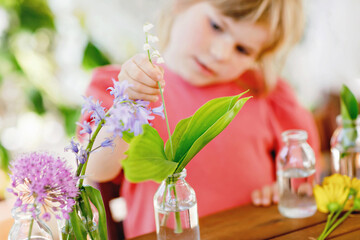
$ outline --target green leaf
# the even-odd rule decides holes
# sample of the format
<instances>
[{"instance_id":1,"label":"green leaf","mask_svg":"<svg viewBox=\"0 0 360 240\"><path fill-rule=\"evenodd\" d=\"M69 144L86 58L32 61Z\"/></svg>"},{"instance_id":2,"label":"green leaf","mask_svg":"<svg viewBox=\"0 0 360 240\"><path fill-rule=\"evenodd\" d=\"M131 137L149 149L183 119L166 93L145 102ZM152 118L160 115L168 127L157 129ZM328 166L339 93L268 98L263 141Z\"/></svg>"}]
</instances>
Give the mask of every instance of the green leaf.
<instances>
[{"instance_id":1,"label":"green leaf","mask_svg":"<svg viewBox=\"0 0 360 240\"><path fill-rule=\"evenodd\" d=\"M221 132L232 120L250 97L239 99L245 92L235 96L218 98L211 100L198 109L192 117L180 121L176 127L172 137L175 154L173 161L179 162L176 172L181 171L186 164L209 142ZM169 140L164 148L169 158L170 147Z\"/></svg>"},{"instance_id":2,"label":"green leaf","mask_svg":"<svg viewBox=\"0 0 360 240\"><path fill-rule=\"evenodd\" d=\"M82 63L83 67L86 69L92 69L96 67L110 64L110 62L106 56L91 42L89 41L84 52Z\"/></svg>"},{"instance_id":3,"label":"green leaf","mask_svg":"<svg viewBox=\"0 0 360 240\"><path fill-rule=\"evenodd\" d=\"M177 163L167 160L164 150L164 143L156 130L149 125L145 124L147 125L143 125L143 133L133 138L126 153L128 157L122 161L122 166L124 170L125 176L129 181L134 182L139 182L149 180L160 182L168 176L172 174L176 168Z\"/></svg>"},{"instance_id":4,"label":"green leaf","mask_svg":"<svg viewBox=\"0 0 360 240\"><path fill-rule=\"evenodd\" d=\"M131 141L134 136L134 134L127 131L125 131L124 133L123 131L123 136L122 138L125 142L130 143Z\"/></svg>"},{"instance_id":5,"label":"green leaf","mask_svg":"<svg viewBox=\"0 0 360 240\"><path fill-rule=\"evenodd\" d=\"M83 222L80 218L77 213L77 207L78 206L74 205L73 210L69 215L70 216L71 226L74 233L76 237L76 239L86 239L86 232L85 227Z\"/></svg>"},{"instance_id":6,"label":"green leaf","mask_svg":"<svg viewBox=\"0 0 360 240\"><path fill-rule=\"evenodd\" d=\"M104 239L104 240L108 239L107 235L107 231L106 214L104 205L102 197L100 191L90 186L84 186L86 192L90 200L94 205L97 208L99 216L99 226L98 224L99 235L100 239Z\"/></svg>"},{"instance_id":7,"label":"green leaf","mask_svg":"<svg viewBox=\"0 0 360 240\"><path fill-rule=\"evenodd\" d=\"M359 110L357 100L353 94L346 85L343 85L341 91L340 95L341 109L341 114L343 119L346 120L355 120L357 117L359 113Z\"/></svg>"}]
</instances>

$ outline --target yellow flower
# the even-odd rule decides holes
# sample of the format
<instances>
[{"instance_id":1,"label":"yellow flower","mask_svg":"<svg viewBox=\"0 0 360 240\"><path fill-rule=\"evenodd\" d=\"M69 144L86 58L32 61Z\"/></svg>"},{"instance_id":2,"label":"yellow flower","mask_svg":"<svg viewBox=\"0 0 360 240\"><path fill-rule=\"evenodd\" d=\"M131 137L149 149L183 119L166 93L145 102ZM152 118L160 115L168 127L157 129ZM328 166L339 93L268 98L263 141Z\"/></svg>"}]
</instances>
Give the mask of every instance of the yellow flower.
<instances>
[{"instance_id":1,"label":"yellow flower","mask_svg":"<svg viewBox=\"0 0 360 240\"><path fill-rule=\"evenodd\" d=\"M353 178L351 181L351 188L357 192L358 193L358 197L359 197L360 187L360 180L356 178Z\"/></svg>"},{"instance_id":2,"label":"yellow flower","mask_svg":"<svg viewBox=\"0 0 360 240\"><path fill-rule=\"evenodd\" d=\"M342 206L346 199L347 199L350 189L341 184L327 184L322 187L318 185L316 185L314 189L314 193L317 205L319 211L326 213L335 211Z\"/></svg>"},{"instance_id":3,"label":"yellow flower","mask_svg":"<svg viewBox=\"0 0 360 240\"><path fill-rule=\"evenodd\" d=\"M350 177L349 177L345 175L338 174L334 174L328 177L325 177L323 181L323 185L334 184L339 184L345 187L350 187L351 185L351 181Z\"/></svg>"}]
</instances>

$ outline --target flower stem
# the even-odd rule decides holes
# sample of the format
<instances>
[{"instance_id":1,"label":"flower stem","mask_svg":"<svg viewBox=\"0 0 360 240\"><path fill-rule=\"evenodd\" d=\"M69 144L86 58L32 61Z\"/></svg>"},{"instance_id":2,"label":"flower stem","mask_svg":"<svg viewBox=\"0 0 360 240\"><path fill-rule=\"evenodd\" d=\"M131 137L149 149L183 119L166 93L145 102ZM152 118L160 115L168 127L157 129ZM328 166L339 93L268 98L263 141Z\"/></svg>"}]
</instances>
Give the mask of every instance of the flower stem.
<instances>
[{"instance_id":1,"label":"flower stem","mask_svg":"<svg viewBox=\"0 0 360 240\"><path fill-rule=\"evenodd\" d=\"M331 227L324 235L322 239L324 239L339 225L349 216L354 209L355 208L351 208L348 212L345 213L347 214L345 214L333 225Z\"/></svg>"},{"instance_id":2,"label":"flower stem","mask_svg":"<svg viewBox=\"0 0 360 240\"><path fill-rule=\"evenodd\" d=\"M182 226L181 222L180 213L179 211L175 211L175 220L176 224L175 233L182 233ZM176 190L176 186L174 185L172 186L176 203L176 210L180 210L178 208L178 199Z\"/></svg>"},{"instance_id":3,"label":"flower stem","mask_svg":"<svg viewBox=\"0 0 360 240\"><path fill-rule=\"evenodd\" d=\"M100 130L105 122L105 121L103 118L98 125L91 138L87 146L86 150L90 153L91 151L96 138ZM85 163L79 165L78 170L77 168L76 176L81 176L85 174L88 161L89 155L91 154L88 154L86 159ZM79 186L77 187L81 188L83 184L84 179L82 177L79 181Z\"/></svg>"},{"instance_id":4,"label":"flower stem","mask_svg":"<svg viewBox=\"0 0 360 240\"><path fill-rule=\"evenodd\" d=\"M165 102L162 89L159 81L158 84L158 85L160 92L162 100L162 104L163 104L165 118L167 126L168 135L169 135L170 146L171 150L172 158L174 158L173 147L172 141L170 128L168 118L166 109ZM148 59L153 66L153 63L151 57L150 50L147 50ZM145 33L146 38L146 42L148 45L148 35L149 34Z\"/></svg>"},{"instance_id":5,"label":"flower stem","mask_svg":"<svg viewBox=\"0 0 360 240\"><path fill-rule=\"evenodd\" d=\"M31 235L34 221L34 218L32 218L30 224L28 235L28 239L30 240L31 239Z\"/></svg>"},{"instance_id":6,"label":"flower stem","mask_svg":"<svg viewBox=\"0 0 360 240\"><path fill-rule=\"evenodd\" d=\"M332 212L328 215L326 225L323 231L319 237L317 238L320 239L318 240L323 239L324 236L330 226L330 223L332 219L331 219L334 213L335 212Z\"/></svg>"}]
</instances>

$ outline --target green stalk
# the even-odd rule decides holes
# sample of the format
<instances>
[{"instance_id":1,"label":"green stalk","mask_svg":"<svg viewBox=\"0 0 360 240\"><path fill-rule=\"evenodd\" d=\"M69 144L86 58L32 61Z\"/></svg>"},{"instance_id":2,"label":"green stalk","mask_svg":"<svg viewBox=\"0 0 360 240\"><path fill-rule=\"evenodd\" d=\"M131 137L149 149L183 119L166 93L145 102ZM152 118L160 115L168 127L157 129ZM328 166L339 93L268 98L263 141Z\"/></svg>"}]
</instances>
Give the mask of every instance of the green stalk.
<instances>
[{"instance_id":1,"label":"green stalk","mask_svg":"<svg viewBox=\"0 0 360 240\"><path fill-rule=\"evenodd\" d=\"M28 239L30 240L31 239L31 235L34 221L34 218L32 218L31 221L28 234Z\"/></svg>"},{"instance_id":2,"label":"green stalk","mask_svg":"<svg viewBox=\"0 0 360 240\"><path fill-rule=\"evenodd\" d=\"M158 85L160 92L162 100L162 104L163 104L165 118L167 126L167 129L169 137L170 144L172 156L172 158L174 158L173 147L171 136L171 133L169 124L167 114L163 92L159 81L158 84ZM148 60L149 60L152 65L153 63L151 57L150 50L147 50ZM148 44L148 35L149 34L145 33L146 37L146 44Z\"/></svg>"},{"instance_id":3,"label":"green stalk","mask_svg":"<svg viewBox=\"0 0 360 240\"><path fill-rule=\"evenodd\" d=\"M86 160L84 164L80 164L77 170L76 175L77 176L82 176L85 174L88 161L90 154L91 151L96 138L100 130L105 122L105 121L103 118L98 125L91 138L86 149L89 153ZM82 177L79 181L79 189L82 187L84 179Z\"/></svg>"},{"instance_id":4,"label":"green stalk","mask_svg":"<svg viewBox=\"0 0 360 240\"><path fill-rule=\"evenodd\" d=\"M182 227L180 215L180 212L178 211L175 211L175 218L176 226L175 233L182 233ZM173 189L176 203L176 209L178 210L178 203L176 189L175 185L173 185Z\"/></svg>"},{"instance_id":5,"label":"green stalk","mask_svg":"<svg viewBox=\"0 0 360 240\"><path fill-rule=\"evenodd\" d=\"M322 239L324 239L339 225L349 216L354 209L354 207L352 208L343 216L329 229L323 237Z\"/></svg>"},{"instance_id":6,"label":"green stalk","mask_svg":"<svg viewBox=\"0 0 360 240\"><path fill-rule=\"evenodd\" d=\"M330 221L333 219L331 219L334 213L335 212L332 212L328 215L326 225L323 231L319 237L318 236L318 240L323 239L324 234L325 234L330 226Z\"/></svg>"}]
</instances>

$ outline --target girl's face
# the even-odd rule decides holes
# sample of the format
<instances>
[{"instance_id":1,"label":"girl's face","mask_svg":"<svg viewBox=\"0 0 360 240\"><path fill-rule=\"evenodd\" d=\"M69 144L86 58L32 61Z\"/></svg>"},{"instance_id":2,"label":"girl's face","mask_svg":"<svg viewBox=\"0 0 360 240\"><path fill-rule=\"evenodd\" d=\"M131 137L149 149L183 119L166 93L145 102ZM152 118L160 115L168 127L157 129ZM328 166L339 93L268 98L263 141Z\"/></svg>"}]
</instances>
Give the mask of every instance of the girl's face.
<instances>
[{"instance_id":1,"label":"girl's face","mask_svg":"<svg viewBox=\"0 0 360 240\"><path fill-rule=\"evenodd\" d=\"M169 43L165 49L164 56L168 67L181 76L192 85L199 86L204 86L216 83L222 83L232 81L238 79L240 75L248 69L252 67L257 57L268 40L268 30L265 26L245 21L235 21L231 18L223 15L214 7L209 2L201 2L193 5L178 14L175 19L171 30Z\"/></svg>"}]
</instances>

